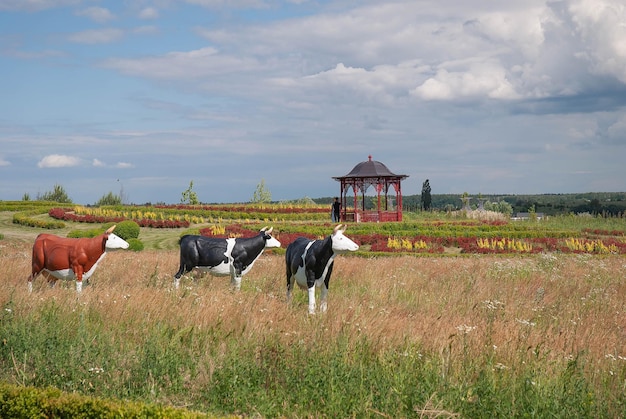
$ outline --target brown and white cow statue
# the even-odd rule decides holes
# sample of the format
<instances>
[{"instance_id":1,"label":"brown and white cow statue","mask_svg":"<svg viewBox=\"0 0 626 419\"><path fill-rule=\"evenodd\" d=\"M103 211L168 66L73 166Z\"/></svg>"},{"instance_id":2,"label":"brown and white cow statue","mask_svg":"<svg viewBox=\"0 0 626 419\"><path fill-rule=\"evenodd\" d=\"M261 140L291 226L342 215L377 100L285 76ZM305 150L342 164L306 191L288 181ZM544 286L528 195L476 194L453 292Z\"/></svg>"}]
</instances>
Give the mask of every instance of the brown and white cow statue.
<instances>
[{"instance_id":1,"label":"brown and white cow statue","mask_svg":"<svg viewBox=\"0 0 626 419\"><path fill-rule=\"evenodd\" d=\"M100 261L104 258L107 249L125 249L129 248L129 243L112 233L116 226L112 226L102 234L92 238L66 238L50 234L38 234L33 246L32 257L32 272L28 279L28 290L32 293L32 280L42 272L53 286L57 279L65 279L69 280L76 279L76 292L81 292L83 279L87 280L92 275Z\"/></svg>"}]
</instances>

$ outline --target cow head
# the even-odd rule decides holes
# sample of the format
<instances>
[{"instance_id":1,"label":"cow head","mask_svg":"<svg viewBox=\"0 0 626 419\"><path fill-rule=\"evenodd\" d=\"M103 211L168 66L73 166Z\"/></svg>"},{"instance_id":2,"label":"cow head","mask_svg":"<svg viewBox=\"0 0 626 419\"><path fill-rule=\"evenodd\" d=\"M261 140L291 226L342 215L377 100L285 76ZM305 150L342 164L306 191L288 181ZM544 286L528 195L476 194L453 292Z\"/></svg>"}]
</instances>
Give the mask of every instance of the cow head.
<instances>
[{"instance_id":1,"label":"cow head","mask_svg":"<svg viewBox=\"0 0 626 419\"><path fill-rule=\"evenodd\" d=\"M268 248L277 248L281 247L281 243L275 238L271 235L273 228L264 227L264 228L260 230L263 235L263 237L265 240L265 247Z\"/></svg>"},{"instance_id":2,"label":"cow head","mask_svg":"<svg viewBox=\"0 0 626 419\"><path fill-rule=\"evenodd\" d=\"M116 226L115 225L106 230L105 234L107 238L106 242L105 247L110 250L115 249L128 249L129 243L112 233Z\"/></svg>"},{"instance_id":3,"label":"cow head","mask_svg":"<svg viewBox=\"0 0 626 419\"><path fill-rule=\"evenodd\" d=\"M354 242L343 234L347 227L348 226L340 224L335 227L331 236L332 244L332 249L334 253L345 253L350 251L354 251L358 250L359 246Z\"/></svg>"}]
</instances>

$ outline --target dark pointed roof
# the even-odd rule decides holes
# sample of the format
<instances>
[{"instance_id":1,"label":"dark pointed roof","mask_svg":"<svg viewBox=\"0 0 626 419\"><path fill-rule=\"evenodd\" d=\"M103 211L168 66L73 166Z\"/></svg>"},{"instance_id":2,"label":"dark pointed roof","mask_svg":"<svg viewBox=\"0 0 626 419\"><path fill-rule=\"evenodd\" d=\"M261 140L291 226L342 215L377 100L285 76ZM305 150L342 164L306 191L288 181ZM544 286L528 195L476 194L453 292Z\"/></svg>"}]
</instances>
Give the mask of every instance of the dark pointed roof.
<instances>
[{"instance_id":1,"label":"dark pointed roof","mask_svg":"<svg viewBox=\"0 0 626 419\"><path fill-rule=\"evenodd\" d=\"M407 175L398 175L390 171L385 164L381 163L382 162L372 160L372 156L368 155L368 160L357 164L347 175L332 178L338 180L348 178L398 178L403 179L409 176Z\"/></svg>"}]
</instances>

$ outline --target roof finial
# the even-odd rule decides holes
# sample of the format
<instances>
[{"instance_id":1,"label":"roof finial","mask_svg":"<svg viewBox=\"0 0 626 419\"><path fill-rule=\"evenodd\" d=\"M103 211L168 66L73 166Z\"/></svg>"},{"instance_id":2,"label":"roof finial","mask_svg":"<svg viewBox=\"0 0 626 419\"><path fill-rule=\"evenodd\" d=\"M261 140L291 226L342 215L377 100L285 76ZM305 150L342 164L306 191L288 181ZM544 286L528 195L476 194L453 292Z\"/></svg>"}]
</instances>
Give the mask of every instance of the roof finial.
<instances>
[{"instance_id":1,"label":"roof finial","mask_svg":"<svg viewBox=\"0 0 626 419\"><path fill-rule=\"evenodd\" d=\"M372 159L372 155L371 154L369 155L368 156L369 161L373 160Z\"/></svg>"}]
</instances>

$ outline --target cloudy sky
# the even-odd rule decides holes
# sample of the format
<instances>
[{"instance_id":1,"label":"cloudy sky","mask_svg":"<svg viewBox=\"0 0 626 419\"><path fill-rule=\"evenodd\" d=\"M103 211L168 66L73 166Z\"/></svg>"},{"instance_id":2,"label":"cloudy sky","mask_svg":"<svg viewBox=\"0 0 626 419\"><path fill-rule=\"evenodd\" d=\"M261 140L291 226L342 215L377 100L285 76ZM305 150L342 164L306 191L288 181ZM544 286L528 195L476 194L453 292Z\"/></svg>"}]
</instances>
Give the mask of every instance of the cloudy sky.
<instances>
[{"instance_id":1,"label":"cloudy sky","mask_svg":"<svg viewBox=\"0 0 626 419\"><path fill-rule=\"evenodd\" d=\"M338 195L340 185L331 177L344 175L370 155L395 173L410 175L402 184L403 194L419 194L427 177L434 193L517 194L626 191L626 6L623 0L506 1L494 0L330 0L147 0L125 1L69 0L0 0L0 200L20 200L26 193L33 199L60 184L75 203L92 204L109 192L122 193L127 203L178 203L191 182L201 202L248 202L262 180L275 201Z\"/></svg>"}]
</instances>

